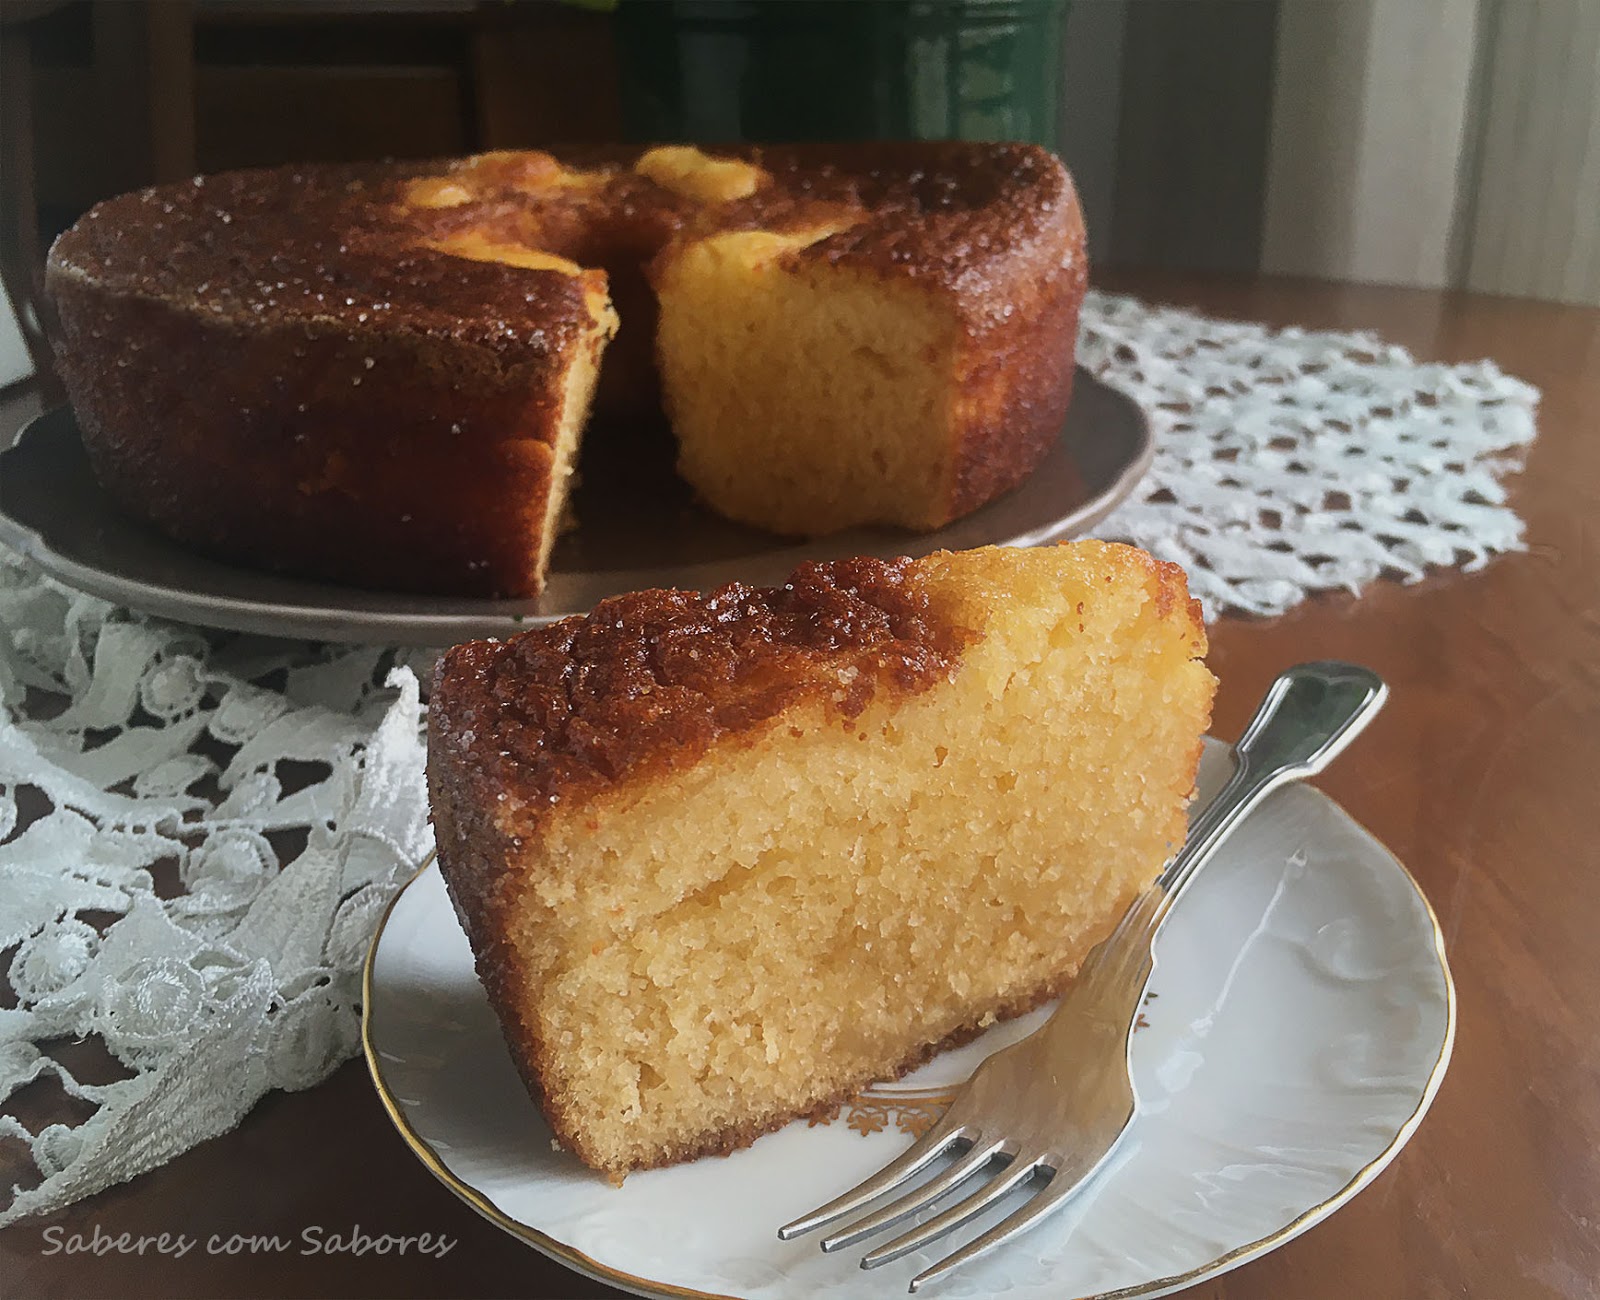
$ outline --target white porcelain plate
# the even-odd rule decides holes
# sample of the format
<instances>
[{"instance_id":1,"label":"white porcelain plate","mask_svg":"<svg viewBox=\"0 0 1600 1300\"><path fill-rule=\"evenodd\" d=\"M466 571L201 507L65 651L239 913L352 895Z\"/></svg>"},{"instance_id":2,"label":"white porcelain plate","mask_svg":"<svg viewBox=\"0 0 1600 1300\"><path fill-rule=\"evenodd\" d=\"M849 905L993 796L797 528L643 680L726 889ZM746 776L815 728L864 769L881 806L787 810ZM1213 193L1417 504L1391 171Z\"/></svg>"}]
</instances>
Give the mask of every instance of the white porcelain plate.
<instances>
[{"instance_id":1,"label":"white porcelain plate","mask_svg":"<svg viewBox=\"0 0 1600 1300\"><path fill-rule=\"evenodd\" d=\"M1143 1023L1132 1040L1140 1114L1112 1166L1055 1216L1007 1247L937 1286L934 1295L1022 1300L1160 1295L1229 1269L1292 1238L1351 1198L1393 1158L1418 1125L1444 1073L1454 1034L1454 995L1435 918L1405 868L1341 809L1311 788L1292 787L1268 799L1195 883L1163 932ZM380 930L369 958L364 1034L372 1076L405 1141L450 1188L501 1227L580 1271L641 1295L851 1299L901 1294L909 1278L978 1229L870 1273L858 1268L859 1249L823 1256L813 1236L780 1243L775 1229L853 1184L898 1153L981 1056L1036 1024L1042 1013L997 1030L894 1084L872 1088L829 1124L795 1123L732 1155L630 1176L620 1190L557 1150L512 1067L436 867L428 867L401 893ZM1216 787L1228 759L1213 745L1202 771L1202 793Z\"/></svg>"}]
</instances>

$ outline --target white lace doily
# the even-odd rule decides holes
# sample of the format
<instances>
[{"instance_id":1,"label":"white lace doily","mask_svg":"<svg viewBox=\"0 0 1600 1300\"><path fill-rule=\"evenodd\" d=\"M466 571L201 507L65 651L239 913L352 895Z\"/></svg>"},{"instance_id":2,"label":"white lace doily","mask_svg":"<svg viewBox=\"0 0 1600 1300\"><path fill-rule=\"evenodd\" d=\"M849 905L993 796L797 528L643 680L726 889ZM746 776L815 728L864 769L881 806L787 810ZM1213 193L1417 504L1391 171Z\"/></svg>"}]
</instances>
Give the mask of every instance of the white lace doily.
<instances>
[{"instance_id":1,"label":"white lace doily","mask_svg":"<svg viewBox=\"0 0 1600 1300\"><path fill-rule=\"evenodd\" d=\"M1183 567L1210 617L1227 609L1280 614L1317 590L1358 590L1383 574L1414 582L1436 565L1478 569L1495 554L1522 548L1522 522L1506 503L1502 477L1534 436L1538 391L1485 361L1470 365L1419 364L1403 349L1367 334L1285 330L1216 320L1109 295L1091 294L1085 308L1077 359L1099 378L1137 400L1155 432L1156 458L1137 495L1094 530L1102 538L1127 540Z\"/></svg>"},{"instance_id":2,"label":"white lace doily","mask_svg":"<svg viewBox=\"0 0 1600 1300\"><path fill-rule=\"evenodd\" d=\"M211 633L148 618L68 590L0 553L0 962L11 991L0 1004L0 1133L30 1153L37 1172L0 1197L0 1224L56 1208L153 1167L234 1125L268 1089L311 1087L357 1050L361 964L377 916L429 847L418 680L393 651L325 647ZM1139 493L1096 531L1130 540L1183 565L1208 609L1279 613L1315 590L1359 588L1382 574L1413 580L1431 566L1475 567L1521 544L1521 522L1506 505L1499 478L1533 435L1536 392L1489 365L1429 366L1370 336L1267 330L1091 294L1085 310L1079 360L1144 406L1158 435L1155 465ZM20 1095L35 1080L54 1081L72 1103L57 1122ZM103 1047L93 1071L65 1063Z\"/></svg>"}]
</instances>

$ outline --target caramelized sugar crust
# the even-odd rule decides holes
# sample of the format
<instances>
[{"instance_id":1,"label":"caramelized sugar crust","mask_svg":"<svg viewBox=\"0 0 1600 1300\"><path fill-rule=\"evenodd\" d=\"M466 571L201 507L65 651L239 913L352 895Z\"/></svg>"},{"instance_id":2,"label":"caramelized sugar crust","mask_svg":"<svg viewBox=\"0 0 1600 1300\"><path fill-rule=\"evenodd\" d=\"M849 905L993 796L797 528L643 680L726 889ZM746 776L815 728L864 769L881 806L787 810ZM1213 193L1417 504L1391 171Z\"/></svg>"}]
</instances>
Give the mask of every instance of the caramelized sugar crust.
<instances>
[{"instance_id":1,"label":"caramelized sugar crust","mask_svg":"<svg viewBox=\"0 0 1600 1300\"><path fill-rule=\"evenodd\" d=\"M880 691L919 691L947 674L972 633L935 610L911 560L856 559L801 565L785 586L763 590L733 583L708 594L655 589L606 600L590 612L503 641L479 641L453 647L441 658L431 710L431 742L444 754L470 755L472 779L532 810L572 802L611 784L645 779L665 768L688 765L725 736L751 730L807 699L824 699L843 723L857 716Z\"/></svg>"},{"instance_id":2,"label":"caramelized sugar crust","mask_svg":"<svg viewBox=\"0 0 1600 1300\"><path fill-rule=\"evenodd\" d=\"M343 327L347 334L369 336L414 333L471 344L502 363L519 364L531 354L555 352L568 339L581 288L557 272L531 276L524 270L458 258L423 247L420 228L396 202L408 177L442 170L443 164L395 164L289 167L231 172L126 194L101 203L58 239L49 257L55 284L74 278L120 295L162 300L250 333L285 322Z\"/></svg>"},{"instance_id":3,"label":"caramelized sugar crust","mask_svg":"<svg viewBox=\"0 0 1600 1300\"><path fill-rule=\"evenodd\" d=\"M385 326L473 343L500 354L559 348L578 287L557 273L530 281L526 271L452 257L425 247L430 240L467 229L551 251L590 267L649 261L676 234L717 230L802 228L823 219L843 219L849 227L792 255L798 260L869 267L883 274L941 284L962 296L973 331L1009 319L1016 289L1063 262L1060 232L1077 230L1066 260L1081 265L1081 222L1070 180L1054 156L1034 146L912 142L731 148L718 153L750 160L767 178L756 193L720 206L686 198L631 170L640 150L600 150L493 155L445 162L298 166L232 172L126 194L101 203L57 240L50 257L53 278L78 277L119 294L161 299L253 329L280 316L382 333ZM459 184L464 201L433 208L406 201L415 183ZM553 178L576 171L585 182L553 188Z\"/></svg>"},{"instance_id":4,"label":"caramelized sugar crust","mask_svg":"<svg viewBox=\"0 0 1600 1300\"><path fill-rule=\"evenodd\" d=\"M49 288L58 313L58 359L96 474L125 508L198 550L256 565L376 587L478 594L532 594L543 504L558 484L565 387L574 367L596 364L604 342L581 277L470 260L422 248L391 207L401 172L398 167L331 167L236 173L125 195L99 206L59 239L50 257Z\"/></svg>"}]
</instances>

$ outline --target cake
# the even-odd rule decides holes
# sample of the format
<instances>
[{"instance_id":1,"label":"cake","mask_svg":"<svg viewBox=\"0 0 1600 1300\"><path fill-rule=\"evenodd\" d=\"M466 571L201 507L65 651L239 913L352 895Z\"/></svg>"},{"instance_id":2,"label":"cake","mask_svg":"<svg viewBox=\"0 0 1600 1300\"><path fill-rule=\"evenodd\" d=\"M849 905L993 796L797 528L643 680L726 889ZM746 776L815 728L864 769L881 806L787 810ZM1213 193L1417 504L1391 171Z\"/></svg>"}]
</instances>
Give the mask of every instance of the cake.
<instances>
[{"instance_id":1,"label":"cake","mask_svg":"<svg viewBox=\"0 0 1600 1300\"><path fill-rule=\"evenodd\" d=\"M1215 683L1201 661L1206 636L1180 570L1127 546L1085 542L1032 550L986 549L895 561L860 559L803 565L782 588L639 592L505 642L468 642L444 655L430 698L428 777L440 868L515 1063L562 1146L610 1177L741 1146L798 1116L817 1113L1055 995L1181 841Z\"/></svg>"},{"instance_id":2,"label":"cake","mask_svg":"<svg viewBox=\"0 0 1600 1300\"><path fill-rule=\"evenodd\" d=\"M590 412L621 428L664 410L677 440L677 470L712 510L777 533L818 535L869 523L933 530L1018 484L1050 448L1070 397L1077 315L1085 284L1082 220L1069 177L1054 156L1034 146L945 143L854 145L495 153L442 162L304 166L228 173L125 195L98 205L55 242L46 268L59 364L96 476L123 506L187 546L234 561L358 585L449 594L529 597L540 591Z\"/></svg>"}]
</instances>

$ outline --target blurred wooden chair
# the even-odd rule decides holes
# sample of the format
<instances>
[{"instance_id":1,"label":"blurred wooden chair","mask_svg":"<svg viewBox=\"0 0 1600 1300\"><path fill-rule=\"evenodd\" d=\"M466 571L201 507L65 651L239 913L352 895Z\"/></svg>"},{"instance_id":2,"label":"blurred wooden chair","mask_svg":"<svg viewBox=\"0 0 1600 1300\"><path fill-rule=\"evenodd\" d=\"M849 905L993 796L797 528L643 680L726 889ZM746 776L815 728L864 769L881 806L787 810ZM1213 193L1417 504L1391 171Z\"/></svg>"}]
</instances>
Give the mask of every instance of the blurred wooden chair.
<instances>
[{"instance_id":1,"label":"blurred wooden chair","mask_svg":"<svg viewBox=\"0 0 1600 1300\"><path fill-rule=\"evenodd\" d=\"M47 197L85 207L104 195L156 181L180 178L194 170L194 117L191 3L187 0L143 0L137 3L72 4L66 0L8 0L0 16L0 246L0 276L18 317L46 400L60 400L45 333L48 305L42 293L45 246L53 230L41 229L41 211ZM72 145L63 151L59 133L53 150L43 150L37 130L42 76L50 51L71 45L82 49L83 65L70 69L75 84L56 88L56 100L70 106Z\"/></svg>"}]
</instances>

